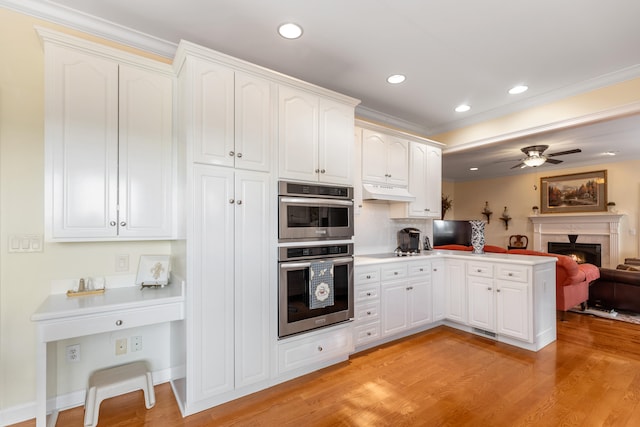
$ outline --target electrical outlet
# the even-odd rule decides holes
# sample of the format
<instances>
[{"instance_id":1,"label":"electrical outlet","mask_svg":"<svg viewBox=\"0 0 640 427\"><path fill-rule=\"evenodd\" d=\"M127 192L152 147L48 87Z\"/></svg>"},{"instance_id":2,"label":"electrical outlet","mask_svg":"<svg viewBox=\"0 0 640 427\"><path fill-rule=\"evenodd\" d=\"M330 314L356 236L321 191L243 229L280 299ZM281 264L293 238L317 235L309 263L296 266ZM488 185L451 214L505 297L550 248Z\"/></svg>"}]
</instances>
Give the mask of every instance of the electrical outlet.
<instances>
[{"instance_id":1,"label":"electrical outlet","mask_svg":"<svg viewBox=\"0 0 640 427\"><path fill-rule=\"evenodd\" d=\"M79 343L74 345L70 345L66 347L66 358L67 362L79 362L80 360L80 347Z\"/></svg>"},{"instance_id":2,"label":"electrical outlet","mask_svg":"<svg viewBox=\"0 0 640 427\"><path fill-rule=\"evenodd\" d=\"M115 354L118 355L123 355L127 353L127 338L121 338L116 340Z\"/></svg>"},{"instance_id":3,"label":"electrical outlet","mask_svg":"<svg viewBox=\"0 0 640 427\"><path fill-rule=\"evenodd\" d=\"M132 337L131 338L131 350L132 352L141 351L142 349L142 336L134 336Z\"/></svg>"}]
</instances>

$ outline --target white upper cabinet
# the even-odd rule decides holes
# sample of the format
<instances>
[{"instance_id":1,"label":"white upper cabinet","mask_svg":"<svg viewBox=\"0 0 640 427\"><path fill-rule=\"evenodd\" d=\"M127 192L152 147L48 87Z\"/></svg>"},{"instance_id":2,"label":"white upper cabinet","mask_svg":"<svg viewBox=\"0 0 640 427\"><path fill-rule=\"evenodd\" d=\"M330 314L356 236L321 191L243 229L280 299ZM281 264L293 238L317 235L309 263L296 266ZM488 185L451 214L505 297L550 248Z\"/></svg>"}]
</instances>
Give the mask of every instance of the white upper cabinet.
<instances>
[{"instance_id":1,"label":"white upper cabinet","mask_svg":"<svg viewBox=\"0 0 640 427\"><path fill-rule=\"evenodd\" d=\"M188 74L184 84L193 89L184 91L188 98L184 102L185 108L192 113L193 161L199 163L226 166L258 171L269 171L272 134L271 96L272 92L272 84L264 79L246 74L212 62L191 57L187 61L184 72Z\"/></svg>"},{"instance_id":2,"label":"white upper cabinet","mask_svg":"<svg viewBox=\"0 0 640 427\"><path fill-rule=\"evenodd\" d=\"M352 106L335 102L312 93L281 85L279 89L279 177L285 179L353 185L353 150L354 110Z\"/></svg>"},{"instance_id":3,"label":"white upper cabinet","mask_svg":"<svg viewBox=\"0 0 640 427\"><path fill-rule=\"evenodd\" d=\"M45 235L47 240L66 241L167 239L173 237L172 192L174 170L172 161L173 139L172 133L173 89L173 77L168 73L156 71L146 63L142 67L121 62L107 55L93 54L70 47L63 47L45 38Z\"/></svg>"},{"instance_id":4,"label":"white upper cabinet","mask_svg":"<svg viewBox=\"0 0 640 427\"><path fill-rule=\"evenodd\" d=\"M409 175L408 190L417 200L407 203L396 203L391 208L391 213L392 217L403 218L411 218L416 217L441 219L441 185L442 180L441 175L442 170L441 161L441 148L432 146L418 142L410 141L409 164Z\"/></svg>"},{"instance_id":5,"label":"white upper cabinet","mask_svg":"<svg viewBox=\"0 0 640 427\"><path fill-rule=\"evenodd\" d=\"M396 186L408 186L408 162L409 146L408 142L397 137L374 131L367 129L363 129L362 154L362 178L363 182L388 184Z\"/></svg>"}]
</instances>

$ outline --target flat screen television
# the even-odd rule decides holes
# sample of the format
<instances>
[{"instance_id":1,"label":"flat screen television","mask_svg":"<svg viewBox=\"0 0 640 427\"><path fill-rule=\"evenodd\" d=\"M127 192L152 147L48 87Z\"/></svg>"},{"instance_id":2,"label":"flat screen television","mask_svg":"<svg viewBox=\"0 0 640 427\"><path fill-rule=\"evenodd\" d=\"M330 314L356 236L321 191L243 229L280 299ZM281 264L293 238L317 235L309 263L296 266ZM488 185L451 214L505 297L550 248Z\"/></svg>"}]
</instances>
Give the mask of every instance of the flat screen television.
<instances>
[{"instance_id":1,"label":"flat screen television","mask_svg":"<svg viewBox=\"0 0 640 427\"><path fill-rule=\"evenodd\" d=\"M471 245L471 224L466 220L433 220L433 246L438 246L454 244L469 246Z\"/></svg>"}]
</instances>

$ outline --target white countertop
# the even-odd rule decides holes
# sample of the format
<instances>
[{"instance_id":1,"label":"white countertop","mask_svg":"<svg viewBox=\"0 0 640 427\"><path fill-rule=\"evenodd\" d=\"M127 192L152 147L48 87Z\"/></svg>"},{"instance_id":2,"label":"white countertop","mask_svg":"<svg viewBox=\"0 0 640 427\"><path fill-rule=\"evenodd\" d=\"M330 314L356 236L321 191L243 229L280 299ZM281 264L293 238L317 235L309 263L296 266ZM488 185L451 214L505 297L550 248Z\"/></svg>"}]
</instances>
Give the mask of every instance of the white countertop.
<instances>
[{"instance_id":1,"label":"white countertop","mask_svg":"<svg viewBox=\"0 0 640 427\"><path fill-rule=\"evenodd\" d=\"M117 288L107 288L103 294L79 296L68 296L64 294L53 294L48 297L31 317L31 321L45 321L86 314L93 314L110 311L144 307L184 302L183 284L179 283L174 283L161 288L146 288L142 289L138 286L133 286Z\"/></svg>"},{"instance_id":2,"label":"white countertop","mask_svg":"<svg viewBox=\"0 0 640 427\"><path fill-rule=\"evenodd\" d=\"M354 255L354 266L380 264L396 262L409 262L422 261L431 259L454 258L468 260L499 261L501 262L528 265L535 265L547 263L555 263L557 258L550 256L516 255L517 254L495 253L474 254L468 251L440 250L435 250L431 251L422 251L419 255L403 256L397 256L393 253L372 254Z\"/></svg>"}]
</instances>

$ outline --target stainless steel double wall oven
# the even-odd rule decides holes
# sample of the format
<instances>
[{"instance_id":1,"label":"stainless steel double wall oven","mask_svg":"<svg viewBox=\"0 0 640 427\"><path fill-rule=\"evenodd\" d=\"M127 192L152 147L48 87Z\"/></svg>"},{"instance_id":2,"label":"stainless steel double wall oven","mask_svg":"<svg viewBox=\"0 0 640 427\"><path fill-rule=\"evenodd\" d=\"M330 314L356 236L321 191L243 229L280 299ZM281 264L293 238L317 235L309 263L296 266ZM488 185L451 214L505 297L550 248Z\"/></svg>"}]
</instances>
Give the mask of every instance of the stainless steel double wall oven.
<instances>
[{"instance_id":1,"label":"stainless steel double wall oven","mask_svg":"<svg viewBox=\"0 0 640 427\"><path fill-rule=\"evenodd\" d=\"M289 182L280 181L279 186L279 277L279 338L346 321L353 317L353 242L353 187Z\"/></svg>"}]
</instances>

